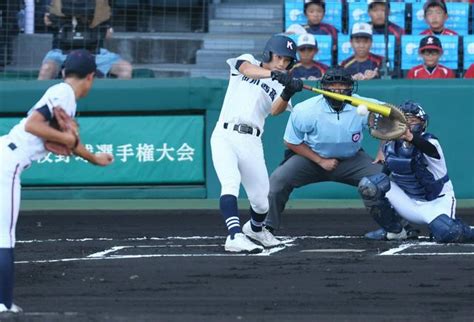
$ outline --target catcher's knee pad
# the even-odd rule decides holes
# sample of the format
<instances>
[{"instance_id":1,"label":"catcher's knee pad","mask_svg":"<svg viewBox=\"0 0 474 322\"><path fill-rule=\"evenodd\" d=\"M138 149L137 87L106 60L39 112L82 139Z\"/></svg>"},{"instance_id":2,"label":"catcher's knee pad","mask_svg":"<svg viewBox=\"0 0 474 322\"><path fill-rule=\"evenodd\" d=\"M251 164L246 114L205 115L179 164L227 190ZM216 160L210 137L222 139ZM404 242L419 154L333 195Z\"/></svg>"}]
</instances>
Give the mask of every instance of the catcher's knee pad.
<instances>
[{"instance_id":1,"label":"catcher's knee pad","mask_svg":"<svg viewBox=\"0 0 474 322\"><path fill-rule=\"evenodd\" d=\"M471 241L474 240L474 233L472 229L467 225L458 219L453 219L446 215L447 214L442 214L434 219L429 225L429 228L435 240L440 243L459 242Z\"/></svg>"},{"instance_id":2,"label":"catcher's knee pad","mask_svg":"<svg viewBox=\"0 0 474 322\"><path fill-rule=\"evenodd\" d=\"M372 175L361 179L358 185L358 190L363 200L375 200L383 198L390 189L390 180L388 176L382 172L378 174Z\"/></svg>"},{"instance_id":3,"label":"catcher's knee pad","mask_svg":"<svg viewBox=\"0 0 474 322\"><path fill-rule=\"evenodd\" d=\"M385 196L385 193L390 190L390 181L387 175L382 173L363 178L359 183L358 190L362 197L365 206L376 222L388 232L398 233L402 230L403 226L401 222L401 218L398 216L388 200Z\"/></svg>"}]
</instances>

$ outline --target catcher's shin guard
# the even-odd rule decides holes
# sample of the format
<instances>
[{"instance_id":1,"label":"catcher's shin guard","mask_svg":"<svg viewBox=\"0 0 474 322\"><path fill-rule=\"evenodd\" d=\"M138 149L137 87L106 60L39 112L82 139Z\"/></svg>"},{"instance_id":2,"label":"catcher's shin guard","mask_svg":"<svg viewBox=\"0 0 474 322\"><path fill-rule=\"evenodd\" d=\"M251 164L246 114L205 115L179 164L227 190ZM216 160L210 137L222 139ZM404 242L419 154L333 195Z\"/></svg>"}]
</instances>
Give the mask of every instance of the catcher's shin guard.
<instances>
[{"instance_id":1,"label":"catcher's shin guard","mask_svg":"<svg viewBox=\"0 0 474 322\"><path fill-rule=\"evenodd\" d=\"M474 232L472 228L464 223L459 219L453 219L446 215L447 214L442 214L434 219L429 225L429 228L436 242L442 243L459 242L465 242L474 241Z\"/></svg>"},{"instance_id":2,"label":"catcher's shin guard","mask_svg":"<svg viewBox=\"0 0 474 322\"><path fill-rule=\"evenodd\" d=\"M390 181L387 175L382 173L363 178L358 185L358 190L363 200L365 206L374 219L386 232L393 233L400 233L403 228L400 217L395 212L387 198L385 197L385 193L390 190Z\"/></svg>"}]
</instances>

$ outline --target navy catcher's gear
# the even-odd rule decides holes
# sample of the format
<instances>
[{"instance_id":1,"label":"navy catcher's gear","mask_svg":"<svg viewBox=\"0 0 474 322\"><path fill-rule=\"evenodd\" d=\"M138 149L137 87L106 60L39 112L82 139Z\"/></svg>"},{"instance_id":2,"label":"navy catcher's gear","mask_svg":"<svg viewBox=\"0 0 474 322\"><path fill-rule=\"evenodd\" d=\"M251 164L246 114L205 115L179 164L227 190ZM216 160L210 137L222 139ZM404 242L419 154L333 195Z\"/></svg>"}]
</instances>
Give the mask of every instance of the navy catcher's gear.
<instances>
[{"instance_id":1,"label":"navy catcher's gear","mask_svg":"<svg viewBox=\"0 0 474 322\"><path fill-rule=\"evenodd\" d=\"M408 100L398 106L400 110L402 110L407 117L411 116L416 117L422 121L420 124L412 125L410 129L412 133L421 134L425 131L428 125L429 116L418 103Z\"/></svg>"},{"instance_id":2,"label":"navy catcher's gear","mask_svg":"<svg viewBox=\"0 0 474 322\"><path fill-rule=\"evenodd\" d=\"M358 186L358 190L367 209L377 223L388 232L393 233L400 233L403 228L400 218L396 214L389 201L384 195L390 190L390 181L387 175L382 173L362 178Z\"/></svg>"},{"instance_id":3,"label":"navy catcher's gear","mask_svg":"<svg viewBox=\"0 0 474 322\"><path fill-rule=\"evenodd\" d=\"M272 59L272 55L275 54L280 56L287 57L291 58L291 63L287 66L287 70L291 69L297 59L297 46L294 40L284 35L280 34L276 34L271 37L267 42L264 49L262 57L262 61L265 63L269 63Z\"/></svg>"},{"instance_id":4,"label":"navy catcher's gear","mask_svg":"<svg viewBox=\"0 0 474 322\"><path fill-rule=\"evenodd\" d=\"M357 86L357 82L352 79L352 76L347 70L340 66L336 66L328 69L320 81L319 86L322 90L336 92L328 87L333 84L342 84L347 86L348 88L341 91L337 91L337 93L345 95L350 96L356 91ZM325 98L328 103L334 110L338 111L342 110L346 103L331 98L325 97Z\"/></svg>"},{"instance_id":5,"label":"navy catcher's gear","mask_svg":"<svg viewBox=\"0 0 474 322\"><path fill-rule=\"evenodd\" d=\"M386 166L391 173L391 179L409 196L414 199L431 201L437 198L442 190L445 183L449 181L449 177L447 174L443 177L437 180L435 179L433 174L428 170L426 161L423 153L414 146L404 144L402 140L388 142L384 147L385 162ZM435 138L433 135L426 133L422 137L428 140L430 138Z\"/></svg>"},{"instance_id":6,"label":"navy catcher's gear","mask_svg":"<svg viewBox=\"0 0 474 322\"><path fill-rule=\"evenodd\" d=\"M467 225L458 219L454 219L454 220L445 214L442 214L434 219L429 225L429 228L435 240L440 243L461 242L474 241L474 231Z\"/></svg>"}]
</instances>

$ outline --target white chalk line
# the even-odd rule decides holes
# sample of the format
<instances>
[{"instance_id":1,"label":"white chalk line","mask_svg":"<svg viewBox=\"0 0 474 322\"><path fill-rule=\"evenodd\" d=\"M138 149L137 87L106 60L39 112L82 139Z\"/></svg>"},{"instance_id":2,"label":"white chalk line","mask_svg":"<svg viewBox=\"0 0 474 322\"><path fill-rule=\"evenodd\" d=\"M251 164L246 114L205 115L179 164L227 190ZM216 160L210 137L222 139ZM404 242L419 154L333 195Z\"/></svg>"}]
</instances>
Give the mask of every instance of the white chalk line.
<instances>
[{"instance_id":1,"label":"white chalk line","mask_svg":"<svg viewBox=\"0 0 474 322\"><path fill-rule=\"evenodd\" d=\"M450 255L448 256L465 255L474 255L474 250L471 252L429 252L423 253L424 252L419 252L401 253L410 248L418 248L422 247L431 248L437 247L438 248L446 248L455 245L460 245L468 247L472 247L474 248L474 244L462 243L464 244L441 244L434 242L409 242L411 243L406 243L394 248L388 250L377 255L380 256L438 256L445 256Z\"/></svg>"},{"instance_id":2,"label":"white chalk line","mask_svg":"<svg viewBox=\"0 0 474 322\"><path fill-rule=\"evenodd\" d=\"M214 257L237 256L269 256L281 251L285 248L295 246L294 241L299 240L312 239L316 240L329 239L360 239L364 236L328 235L322 236L278 236L282 241L282 246L266 249L261 253L257 254L227 253L205 253L191 254L187 253L171 254L150 254L128 255L111 255L116 252L128 248L178 248L223 247L223 244L205 244L177 245L173 244L167 245L137 245L115 246L99 252L91 254L86 257L42 260L16 261L15 264L68 262L79 261L114 259L130 259L160 257ZM72 242L122 241L169 241L223 240L227 236L191 236L187 237L179 236L170 236L168 237L145 237L118 239L108 238L88 238L72 239L70 238L60 239L30 240L18 241L20 243ZM432 242L412 242L403 244L376 255L381 256L416 256L425 255L429 256L440 255L474 255L474 252L456 252L444 253L440 252L420 253L401 253L405 250L415 246L425 246L442 245ZM311 249L301 250L302 253L326 253L363 252L367 250L363 249L336 249ZM465 245L470 245L474 246L474 244L462 244Z\"/></svg>"},{"instance_id":3,"label":"white chalk line","mask_svg":"<svg viewBox=\"0 0 474 322\"><path fill-rule=\"evenodd\" d=\"M228 236L191 236L187 237L179 236L171 236L169 237L148 237L126 238L122 239L108 238L83 238L75 239L71 238L57 239L43 239L23 240L19 240L15 242L21 244L36 243L61 242L79 242L102 241L159 241L182 240L207 240L224 239ZM365 237L361 236L332 235L325 235L323 236L275 236L280 239L284 243L290 242L299 239L361 239Z\"/></svg>"}]
</instances>

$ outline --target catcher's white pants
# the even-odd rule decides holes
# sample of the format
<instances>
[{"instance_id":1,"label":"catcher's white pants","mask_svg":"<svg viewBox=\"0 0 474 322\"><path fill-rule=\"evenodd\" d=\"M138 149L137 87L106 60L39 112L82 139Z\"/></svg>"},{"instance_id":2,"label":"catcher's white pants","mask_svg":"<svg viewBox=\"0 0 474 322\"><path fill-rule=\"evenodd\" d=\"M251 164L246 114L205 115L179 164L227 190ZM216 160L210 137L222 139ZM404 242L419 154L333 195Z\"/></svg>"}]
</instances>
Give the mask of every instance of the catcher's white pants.
<instances>
[{"instance_id":1,"label":"catcher's white pants","mask_svg":"<svg viewBox=\"0 0 474 322\"><path fill-rule=\"evenodd\" d=\"M20 176L23 170L27 168L30 164L30 160L19 146L13 150L8 145L12 143L5 135L0 138L0 248L14 248L16 239L15 234L20 204L20 195L21 187Z\"/></svg>"},{"instance_id":2,"label":"catcher's white pants","mask_svg":"<svg viewBox=\"0 0 474 322\"><path fill-rule=\"evenodd\" d=\"M269 206L268 200L269 186L268 174L264 158L263 148L261 138L251 134L243 134L231 129L230 125L228 129L224 129L222 122L218 122L211 137L211 148L213 164L219 180L221 184L221 196L229 194L238 197L241 182L246 192L251 206L254 211L258 213L267 213Z\"/></svg>"},{"instance_id":3,"label":"catcher's white pants","mask_svg":"<svg viewBox=\"0 0 474 322\"><path fill-rule=\"evenodd\" d=\"M386 194L386 196L398 214L410 222L418 224L428 224L441 214L445 214L454 219L455 217L456 203L456 199L453 191L447 192L443 196L431 201L421 201L412 199L395 183L391 180L391 188Z\"/></svg>"}]
</instances>

